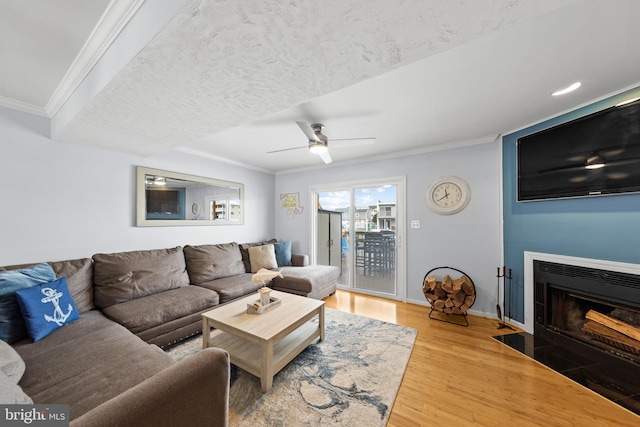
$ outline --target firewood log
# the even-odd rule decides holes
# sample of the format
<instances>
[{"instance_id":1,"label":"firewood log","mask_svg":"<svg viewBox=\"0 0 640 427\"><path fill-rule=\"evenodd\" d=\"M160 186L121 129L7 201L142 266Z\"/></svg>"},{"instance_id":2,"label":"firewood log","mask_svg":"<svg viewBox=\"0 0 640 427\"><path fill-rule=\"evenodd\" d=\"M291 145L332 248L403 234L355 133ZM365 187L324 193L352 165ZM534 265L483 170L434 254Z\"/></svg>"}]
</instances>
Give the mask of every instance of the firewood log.
<instances>
[{"instance_id":1,"label":"firewood log","mask_svg":"<svg viewBox=\"0 0 640 427\"><path fill-rule=\"evenodd\" d=\"M437 281L435 276L433 275L431 275L426 278L426 282L430 290L432 290L435 288Z\"/></svg>"},{"instance_id":2,"label":"firewood log","mask_svg":"<svg viewBox=\"0 0 640 427\"><path fill-rule=\"evenodd\" d=\"M451 293L453 290L453 282L450 276L448 275L446 275L441 285L443 290L448 293Z\"/></svg>"},{"instance_id":3,"label":"firewood log","mask_svg":"<svg viewBox=\"0 0 640 427\"><path fill-rule=\"evenodd\" d=\"M438 298L435 294L426 292L425 295L426 298L430 301L434 301L438 299Z\"/></svg>"},{"instance_id":4,"label":"firewood log","mask_svg":"<svg viewBox=\"0 0 640 427\"><path fill-rule=\"evenodd\" d=\"M453 291L456 292L461 290L463 281L463 279L462 277L455 280L454 279L453 286Z\"/></svg>"},{"instance_id":5,"label":"firewood log","mask_svg":"<svg viewBox=\"0 0 640 427\"><path fill-rule=\"evenodd\" d=\"M459 307L463 305L465 301L466 297L466 295L464 292L460 291L454 295L452 299L453 299L454 305L455 307Z\"/></svg>"},{"instance_id":6,"label":"firewood log","mask_svg":"<svg viewBox=\"0 0 640 427\"><path fill-rule=\"evenodd\" d=\"M434 301L433 306L436 309L442 311L445 307L445 301L441 299Z\"/></svg>"},{"instance_id":7,"label":"firewood log","mask_svg":"<svg viewBox=\"0 0 640 427\"><path fill-rule=\"evenodd\" d=\"M462 276L461 279L461 286L463 291L468 295L475 295L475 291L474 286L471 281L467 276Z\"/></svg>"},{"instance_id":8,"label":"firewood log","mask_svg":"<svg viewBox=\"0 0 640 427\"><path fill-rule=\"evenodd\" d=\"M465 297L464 304L470 307L474 302L475 300L475 295L469 295Z\"/></svg>"},{"instance_id":9,"label":"firewood log","mask_svg":"<svg viewBox=\"0 0 640 427\"><path fill-rule=\"evenodd\" d=\"M439 281L437 285L433 290L434 294L439 298L443 298L447 296L447 295L446 291L442 289L442 285Z\"/></svg>"},{"instance_id":10,"label":"firewood log","mask_svg":"<svg viewBox=\"0 0 640 427\"><path fill-rule=\"evenodd\" d=\"M611 344L611 343L620 344L624 347L631 347L640 350L640 341L631 338L624 334L612 329L592 320L587 320L581 328L585 331L590 332L601 341Z\"/></svg>"},{"instance_id":11,"label":"firewood log","mask_svg":"<svg viewBox=\"0 0 640 427\"><path fill-rule=\"evenodd\" d=\"M593 310L589 310L586 315L586 319L594 321L610 328L636 340L640 340L640 329L628 324Z\"/></svg>"}]
</instances>

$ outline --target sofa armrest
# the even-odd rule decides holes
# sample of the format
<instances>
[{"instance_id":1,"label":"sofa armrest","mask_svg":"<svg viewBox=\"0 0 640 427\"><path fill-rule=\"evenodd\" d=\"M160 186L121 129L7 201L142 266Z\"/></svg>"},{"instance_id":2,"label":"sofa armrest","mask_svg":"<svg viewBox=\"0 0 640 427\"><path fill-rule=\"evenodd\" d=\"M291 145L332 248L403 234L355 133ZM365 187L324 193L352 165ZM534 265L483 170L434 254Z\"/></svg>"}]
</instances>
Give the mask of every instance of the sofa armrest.
<instances>
[{"instance_id":1,"label":"sofa armrest","mask_svg":"<svg viewBox=\"0 0 640 427\"><path fill-rule=\"evenodd\" d=\"M309 259L308 255L296 254L292 254L292 256L291 260L292 266L301 267L308 266L309 264Z\"/></svg>"},{"instance_id":2,"label":"sofa armrest","mask_svg":"<svg viewBox=\"0 0 640 427\"><path fill-rule=\"evenodd\" d=\"M70 426L74 427L87 426L113 427L118 426L203 426L228 427L228 421L230 364L228 352L217 348L208 348L177 363L130 389L71 421Z\"/></svg>"}]
</instances>

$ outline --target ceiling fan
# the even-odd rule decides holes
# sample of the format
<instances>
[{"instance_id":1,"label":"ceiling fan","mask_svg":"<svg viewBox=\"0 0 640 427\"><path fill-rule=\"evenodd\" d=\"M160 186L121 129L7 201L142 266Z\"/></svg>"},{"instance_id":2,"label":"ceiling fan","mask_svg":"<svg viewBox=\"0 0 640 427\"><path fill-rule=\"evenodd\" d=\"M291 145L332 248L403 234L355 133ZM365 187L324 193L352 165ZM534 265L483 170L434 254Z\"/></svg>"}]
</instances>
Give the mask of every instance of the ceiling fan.
<instances>
[{"instance_id":1,"label":"ceiling fan","mask_svg":"<svg viewBox=\"0 0 640 427\"><path fill-rule=\"evenodd\" d=\"M268 154L304 148L308 148L311 153L316 154L323 160L325 164L330 164L332 160L328 150L329 148L329 142L341 142L335 148L342 147L364 145L368 145L374 143L375 137L346 138L342 139L328 139L322 132L324 125L317 123L309 125L305 122L300 121L296 121L297 124L303 132L308 137L308 145L289 148L280 150L270 151Z\"/></svg>"}]
</instances>

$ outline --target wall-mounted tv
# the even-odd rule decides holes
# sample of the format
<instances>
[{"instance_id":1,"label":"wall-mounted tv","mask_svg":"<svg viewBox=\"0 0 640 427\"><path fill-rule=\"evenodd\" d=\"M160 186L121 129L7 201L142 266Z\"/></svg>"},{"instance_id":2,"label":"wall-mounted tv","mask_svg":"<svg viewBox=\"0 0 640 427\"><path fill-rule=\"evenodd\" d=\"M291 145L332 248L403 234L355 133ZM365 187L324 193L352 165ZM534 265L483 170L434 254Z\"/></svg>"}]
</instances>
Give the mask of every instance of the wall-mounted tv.
<instances>
[{"instance_id":1,"label":"wall-mounted tv","mask_svg":"<svg viewBox=\"0 0 640 427\"><path fill-rule=\"evenodd\" d=\"M640 192L640 100L628 104L609 108L539 132L519 138L517 144L518 186L517 201L527 201L547 199L607 195L631 192Z\"/></svg>"}]
</instances>

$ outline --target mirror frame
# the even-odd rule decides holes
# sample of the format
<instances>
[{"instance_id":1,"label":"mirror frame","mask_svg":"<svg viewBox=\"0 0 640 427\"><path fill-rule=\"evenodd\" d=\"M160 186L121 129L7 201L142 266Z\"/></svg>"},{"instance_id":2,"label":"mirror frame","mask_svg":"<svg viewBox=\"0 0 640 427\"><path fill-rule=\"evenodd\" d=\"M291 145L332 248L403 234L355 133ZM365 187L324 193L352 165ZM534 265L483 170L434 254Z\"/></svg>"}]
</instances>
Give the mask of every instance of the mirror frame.
<instances>
[{"instance_id":1,"label":"mirror frame","mask_svg":"<svg viewBox=\"0 0 640 427\"><path fill-rule=\"evenodd\" d=\"M136 181L136 226L140 227L151 226L202 226L225 225L240 225L244 224L244 185L240 183L215 179L169 171L137 166ZM196 219L147 219L146 206L146 175L151 175L182 180L186 181L223 187L237 188L239 193L240 209L240 214L238 219L234 220L224 219L218 220Z\"/></svg>"}]
</instances>

